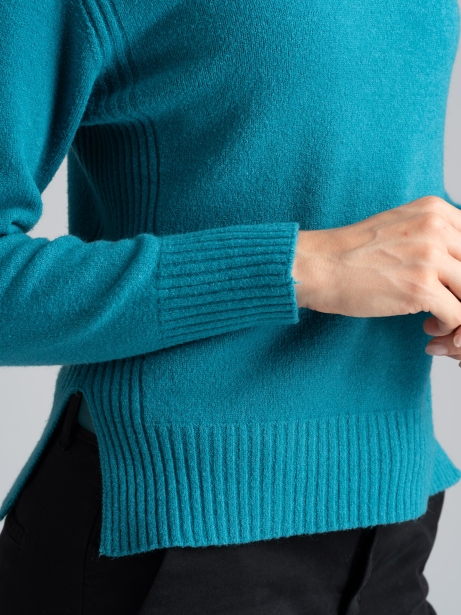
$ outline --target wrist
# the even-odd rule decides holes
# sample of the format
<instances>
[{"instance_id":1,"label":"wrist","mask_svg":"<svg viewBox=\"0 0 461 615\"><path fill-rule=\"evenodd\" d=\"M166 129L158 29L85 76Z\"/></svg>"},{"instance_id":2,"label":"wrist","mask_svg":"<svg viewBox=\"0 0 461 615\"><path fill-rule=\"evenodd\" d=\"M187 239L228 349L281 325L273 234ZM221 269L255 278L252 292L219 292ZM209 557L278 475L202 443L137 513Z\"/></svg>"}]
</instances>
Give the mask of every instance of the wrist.
<instances>
[{"instance_id":1,"label":"wrist","mask_svg":"<svg viewBox=\"0 0 461 615\"><path fill-rule=\"evenodd\" d=\"M315 305L319 304L319 299L325 291L324 290L328 285L326 267L322 255L325 250L326 234L329 231L321 230L313 231L298 231L298 236L292 270L297 303L299 307L315 309Z\"/></svg>"}]
</instances>

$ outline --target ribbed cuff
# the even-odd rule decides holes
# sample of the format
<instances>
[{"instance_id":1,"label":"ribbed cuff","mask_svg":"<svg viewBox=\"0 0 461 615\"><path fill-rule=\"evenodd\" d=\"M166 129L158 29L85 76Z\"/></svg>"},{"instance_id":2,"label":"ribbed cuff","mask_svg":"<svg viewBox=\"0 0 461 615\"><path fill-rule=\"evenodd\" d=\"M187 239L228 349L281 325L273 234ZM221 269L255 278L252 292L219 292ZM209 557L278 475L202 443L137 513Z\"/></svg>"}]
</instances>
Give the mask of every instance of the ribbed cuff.
<instances>
[{"instance_id":1,"label":"ribbed cuff","mask_svg":"<svg viewBox=\"0 0 461 615\"><path fill-rule=\"evenodd\" d=\"M281 324L296 324L299 320L294 281L291 274L295 253L299 227L297 222L283 222L251 225L239 225L180 234L163 236L157 281L158 299L158 322L165 347L269 322Z\"/></svg>"}]
</instances>

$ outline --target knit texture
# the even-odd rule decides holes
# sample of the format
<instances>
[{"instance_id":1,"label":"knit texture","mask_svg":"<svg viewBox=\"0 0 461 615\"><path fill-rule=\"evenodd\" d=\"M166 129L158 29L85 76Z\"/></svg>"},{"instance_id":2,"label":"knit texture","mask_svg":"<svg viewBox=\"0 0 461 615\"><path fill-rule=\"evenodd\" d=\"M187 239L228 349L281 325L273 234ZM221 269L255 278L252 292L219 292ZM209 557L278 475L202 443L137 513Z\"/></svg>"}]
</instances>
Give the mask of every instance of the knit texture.
<instances>
[{"instance_id":1,"label":"knit texture","mask_svg":"<svg viewBox=\"0 0 461 615\"><path fill-rule=\"evenodd\" d=\"M354 318L297 308L292 271L298 230L339 227L432 193L451 201L443 183L443 140L447 93L460 31L457 1L343 0L290 0L186 0L19 0L0 7L0 365L61 365L50 415L40 439L2 503L0 519L11 509L37 462L72 392L79 390L85 395L99 445L103 485L101 555L120 556L164 547L219 545L402 521L423 514L429 496L455 483L461 476L435 439L431 414L430 357L423 351L429 339L421 327L428 313L386 318ZM27 236L41 216L42 195L67 153L69 234L52 240Z\"/></svg>"}]
</instances>

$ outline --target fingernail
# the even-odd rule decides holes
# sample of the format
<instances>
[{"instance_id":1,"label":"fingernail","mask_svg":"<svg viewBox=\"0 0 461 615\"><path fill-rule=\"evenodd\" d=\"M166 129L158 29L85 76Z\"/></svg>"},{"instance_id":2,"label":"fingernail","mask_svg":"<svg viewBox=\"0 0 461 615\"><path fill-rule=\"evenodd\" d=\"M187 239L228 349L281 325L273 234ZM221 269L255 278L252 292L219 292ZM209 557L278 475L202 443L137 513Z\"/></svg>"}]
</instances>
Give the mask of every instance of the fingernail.
<instances>
[{"instance_id":1,"label":"fingernail","mask_svg":"<svg viewBox=\"0 0 461 615\"><path fill-rule=\"evenodd\" d=\"M454 337L453 342L456 347L461 347L461 335L459 334Z\"/></svg>"},{"instance_id":2,"label":"fingernail","mask_svg":"<svg viewBox=\"0 0 461 615\"><path fill-rule=\"evenodd\" d=\"M446 346L440 343L433 343L428 345L425 350L427 354L431 355L442 356L447 354L448 350Z\"/></svg>"}]
</instances>

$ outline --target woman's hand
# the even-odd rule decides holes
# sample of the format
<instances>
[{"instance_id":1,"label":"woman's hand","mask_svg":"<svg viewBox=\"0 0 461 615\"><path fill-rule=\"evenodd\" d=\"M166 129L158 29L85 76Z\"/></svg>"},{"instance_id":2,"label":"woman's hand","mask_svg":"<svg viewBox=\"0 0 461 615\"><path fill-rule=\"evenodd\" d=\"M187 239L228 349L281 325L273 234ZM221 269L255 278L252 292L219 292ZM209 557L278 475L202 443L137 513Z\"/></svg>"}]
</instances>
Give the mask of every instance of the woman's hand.
<instances>
[{"instance_id":1,"label":"woman's hand","mask_svg":"<svg viewBox=\"0 0 461 615\"><path fill-rule=\"evenodd\" d=\"M439 197L427 196L395 208L387 210L348 226L322 230L300 231L291 276L301 284L294 284L298 306L322 312L359 317L374 317L413 314L424 311L435 315L426 321L425 332L431 335L444 336L445 341L461 323L461 211ZM457 353L451 339L449 346L449 353Z\"/></svg>"},{"instance_id":2,"label":"woman's hand","mask_svg":"<svg viewBox=\"0 0 461 615\"><path fill-rule=\"evenodd\" d=\"M461 366L461 327L459 327L449 334L444 334L439 330L436 318L435 317L431 317L424 321L423 328L427 334L435 336L428 344L426 347L426 354L438 356L446 356L460 361L460 368Z\"/></svg>"}]
</instances>

